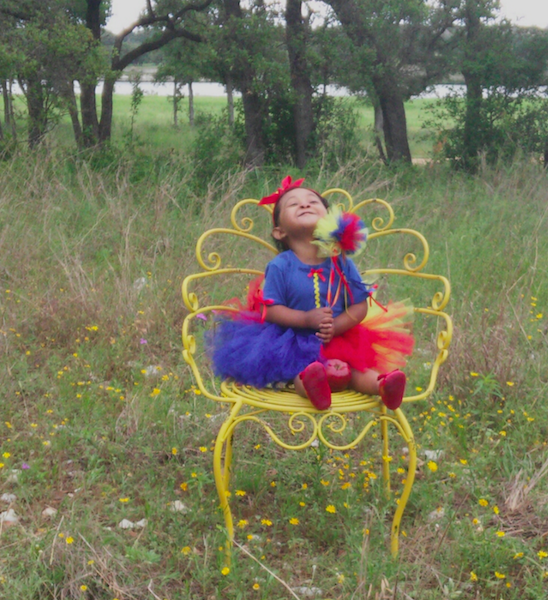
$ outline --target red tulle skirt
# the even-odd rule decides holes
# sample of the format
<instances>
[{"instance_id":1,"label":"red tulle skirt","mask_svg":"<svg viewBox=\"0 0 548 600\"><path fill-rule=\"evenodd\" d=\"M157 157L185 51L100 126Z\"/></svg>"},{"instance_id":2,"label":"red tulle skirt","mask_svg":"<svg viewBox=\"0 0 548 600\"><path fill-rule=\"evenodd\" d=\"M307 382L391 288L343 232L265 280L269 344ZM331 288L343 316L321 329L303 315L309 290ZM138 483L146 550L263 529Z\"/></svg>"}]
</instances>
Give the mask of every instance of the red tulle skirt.
<instances>
[{"instance_id":1,"label":"red tulle skirt","mask_svg":"<svg viewBox=\"0 0 548 600\"><path fill-rule=\"evenodd\" d=\"M326 359L338 359L348 363L351 367L363 372L368 369L373 369L381 373L386 373L405 365L406 361L405 356L411 355L414 344L414 340L411 330L413 315L413 308L409 302L401 302L389 303L385 311L375 305L370 308L366 317L361 323L350 329L343 334L332 339L329 343L322 347L322 357Z\"/></svg>"}]
</instances>

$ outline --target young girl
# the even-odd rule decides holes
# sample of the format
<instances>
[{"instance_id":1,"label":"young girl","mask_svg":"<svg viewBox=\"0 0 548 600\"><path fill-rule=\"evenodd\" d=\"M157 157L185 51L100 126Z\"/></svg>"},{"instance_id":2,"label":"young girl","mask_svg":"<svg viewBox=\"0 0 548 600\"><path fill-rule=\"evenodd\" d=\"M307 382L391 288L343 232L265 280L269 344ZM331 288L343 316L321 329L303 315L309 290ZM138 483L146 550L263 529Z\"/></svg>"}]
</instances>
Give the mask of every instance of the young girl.
<instances>
[{"instance_id":1,"label":"young girl","mask_svg":"<svg viewBox=\"0 0 548 600\"><path fill-rule=\"evenodd\" d=\"M327 215L328 202L316 192L302 186L303 180L293 181L287 176L275 193L262 199L259 204L274 204L272 236L284 250L267 265L261 301L263 312L241 313L233 320L224 320L219 324L211 341L213 363L216 374L224 378L231 377L240 383L261 387L271 384L293 382L297 394L308 398L317 409L325 410L332 404L328 373L332 359L344 360L351 368L350 388L368 395L380 394L382 400L388 408L395 409L401 405L407 379L401 371L389 369L406 363L402 355L411 353L414 339L404 328L390 327L389 322L402 316L409 310L402 305L377 319L376 328L362 324L368 310L369 291L351 259L339 260L336 267L331 259L320 257L314 234L319 220ZM341 291L334 300L334 287ZM338 282L332 288L330 278Z\"/></svg>"}]
</instances>

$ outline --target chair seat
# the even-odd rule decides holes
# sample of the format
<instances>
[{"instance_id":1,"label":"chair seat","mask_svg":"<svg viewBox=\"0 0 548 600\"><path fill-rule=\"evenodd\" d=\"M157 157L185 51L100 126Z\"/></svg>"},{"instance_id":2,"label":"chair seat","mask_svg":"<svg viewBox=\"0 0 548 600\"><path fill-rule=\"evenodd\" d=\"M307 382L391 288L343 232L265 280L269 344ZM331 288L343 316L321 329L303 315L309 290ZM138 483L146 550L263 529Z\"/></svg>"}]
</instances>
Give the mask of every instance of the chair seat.
<instances>
[{"instance_id":1,"label":"chair seat","mask_svg":"<svg viewBox=\"0 0 548 600\"><path fill-rule=\"evenodd\" d=\"M258 389L251 386L239 385L232 381L225 381L220 387L227 398L240 399L246 404L265 410L288 412L299 412L325 414L331 412L344 412L375 411L383 405L377 397L365 396L353 390L348 390L332 394L332 404L329 410L320 411L313 407L309 400L300 396L291 388L266 388Z\"/></svg>"}]
</instances>

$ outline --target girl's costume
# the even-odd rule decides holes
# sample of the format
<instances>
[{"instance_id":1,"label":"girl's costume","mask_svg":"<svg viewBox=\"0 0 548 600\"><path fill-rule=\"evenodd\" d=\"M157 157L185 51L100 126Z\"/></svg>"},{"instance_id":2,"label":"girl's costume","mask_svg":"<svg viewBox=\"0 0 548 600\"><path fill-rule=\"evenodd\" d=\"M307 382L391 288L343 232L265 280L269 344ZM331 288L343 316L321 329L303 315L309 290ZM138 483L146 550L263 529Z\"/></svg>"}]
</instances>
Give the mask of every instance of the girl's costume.
<instances>
[{"instance_id":1,"label":"girl's costume","mask_svg":"<svg viewBox=\"0 0 548 600\"><path fill-rule=\"evenodd\" d=\"M264 321L264 307L280 304L296 310L308 311L321 306L332 306L334 318L344 312L347 306L364 301L371 296L372 289L362 282L359 272L351 259L342 257L335 261L328 258L320 265L303 264L291 250L285 250L267 265L262 293L256 287L251 289L247 309L235 313L227 311L209 337L208 344L216 375L224 378L231 377L239 383L262 387L272 384L290 382L311 363L318 361L325 363L329 359L340 359L359 371L374 369L383 374L405 364L405 355L411 354L414 342L410 329L413 313L411 305L404 302L391 303L381 309L372 303L365 320L323 345L313 330L284 327Z\"/></svg>"}]
</instances>

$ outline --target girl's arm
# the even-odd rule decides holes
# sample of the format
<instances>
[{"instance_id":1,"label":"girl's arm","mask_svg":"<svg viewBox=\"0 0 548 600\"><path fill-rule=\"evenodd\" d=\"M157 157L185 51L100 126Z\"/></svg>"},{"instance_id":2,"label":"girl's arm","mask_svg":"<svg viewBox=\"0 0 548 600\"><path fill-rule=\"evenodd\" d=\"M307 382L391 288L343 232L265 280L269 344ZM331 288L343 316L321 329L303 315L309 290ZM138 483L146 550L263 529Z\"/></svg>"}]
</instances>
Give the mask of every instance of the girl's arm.
<instances>
[{"instance_id":1,"label":"girl's arm","mask_svg":"<svg viewBox=\"0 0 548 600\"><path fill-rule=\"evenodd\" d=\"M309 311L304 311L291 309L286 306L278 304L266 307L266 321L277 324L284 327L312 329L316 331L320 329L320 324L333 324L332 311L330 307L317 308Z\"/></svg>"}]
</instances>

